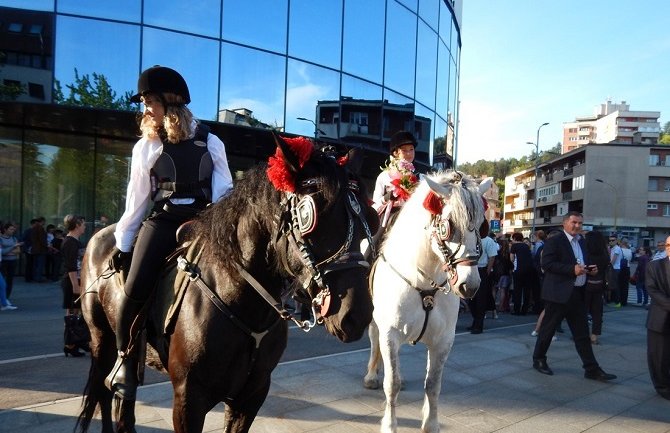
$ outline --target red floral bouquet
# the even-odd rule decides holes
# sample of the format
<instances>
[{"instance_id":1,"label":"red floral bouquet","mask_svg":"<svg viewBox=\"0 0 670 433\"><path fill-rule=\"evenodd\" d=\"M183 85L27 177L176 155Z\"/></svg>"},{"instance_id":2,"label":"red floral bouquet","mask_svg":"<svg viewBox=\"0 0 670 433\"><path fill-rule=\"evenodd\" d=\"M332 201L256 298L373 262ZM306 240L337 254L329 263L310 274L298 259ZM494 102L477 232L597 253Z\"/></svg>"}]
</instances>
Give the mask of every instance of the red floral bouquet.
<instances>
[{"instance_id":1,"label":"red floral bouquet","mask_svg":"<svg viewBox=\"0 0 670 433\"><path fill-rule=\"evenodd\" d=\"M393 195L401 200L407 200L415 189L418 182L418 178L414 173L415 168L411 162L399 159L392 158L385 169L389 174L393 188Z\"/></svg>"}]
</instances>

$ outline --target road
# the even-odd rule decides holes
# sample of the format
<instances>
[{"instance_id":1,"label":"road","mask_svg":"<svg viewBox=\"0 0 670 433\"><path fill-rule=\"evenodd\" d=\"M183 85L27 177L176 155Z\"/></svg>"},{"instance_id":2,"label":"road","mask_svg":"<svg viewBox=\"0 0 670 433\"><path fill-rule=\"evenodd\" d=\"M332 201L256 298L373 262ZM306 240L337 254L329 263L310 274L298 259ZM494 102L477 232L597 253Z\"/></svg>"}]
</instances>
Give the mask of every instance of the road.
<instances>
[{"instance_id":1,"label":"road","mask_svg":"<svg viewBox=\"0 0 670 433\"><path fill-rule=\"evenodd\" d=\"M61 308L61 293L59 283L25 284L19 276L15 284L12 300L19 310L0 312L0 410L57 400L81 395L87 378L90 361L89 356L78 358L66 358L63 354L63 312ZM362 350L369 347L367 337L349 344L340 343L335 337L328 335L322 327L315 328L307 333L291 325L288 345L281 362L310 358L335 353ZM501 315L500 320L486 320L486 328L533 322L537 316L519 316ZM149 368L146 371L145 384L168 381L168 377ZM459 317L457 332L463 332L470 322L469 313Z\"/></svg>"}]
</instances>

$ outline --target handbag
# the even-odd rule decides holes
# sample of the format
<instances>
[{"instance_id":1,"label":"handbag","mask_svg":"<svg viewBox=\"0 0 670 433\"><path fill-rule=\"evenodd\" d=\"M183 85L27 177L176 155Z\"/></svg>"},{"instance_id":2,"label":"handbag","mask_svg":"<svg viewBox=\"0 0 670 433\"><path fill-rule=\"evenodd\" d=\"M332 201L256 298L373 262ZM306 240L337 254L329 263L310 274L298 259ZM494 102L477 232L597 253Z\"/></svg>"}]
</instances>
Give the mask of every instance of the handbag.
<instances>
[{"instance_id":1,"label":"handbag","mask_svg":"<svg viewBox=\"0 0 670 433\"><path fill-rule=\"evenodd\" d=\"M74 314L64 316L65 327L64 334L64 345L75 345L79 346L86 345L91 340L90 331L82 315L75 314Z\"/></svg>"},{"instance_id":2,"label":"handbag","mask_svg":"<svg viewBox=\"0 0 670 433\"><path fill-rule=\"evenodd\" d=\"M629 279L630 283L634 285L637 283L638 279L638 277L637 273L635 273L631 275Z\"/></svg>"}]
</instances>

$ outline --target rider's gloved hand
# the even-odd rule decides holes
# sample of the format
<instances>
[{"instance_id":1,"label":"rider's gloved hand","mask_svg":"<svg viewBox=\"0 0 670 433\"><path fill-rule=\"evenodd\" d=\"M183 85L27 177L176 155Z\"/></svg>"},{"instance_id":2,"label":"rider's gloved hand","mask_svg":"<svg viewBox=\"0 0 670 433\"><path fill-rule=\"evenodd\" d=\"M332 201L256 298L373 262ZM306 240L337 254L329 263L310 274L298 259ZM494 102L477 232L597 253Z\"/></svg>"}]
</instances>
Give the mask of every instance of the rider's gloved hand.
<instances>
[{"instance_id":1,"label":"rider's gloved hand","mask_svg":"<svg viewBox=\"0 0 670 433\"><path fill-rule=\"evenodd\" d=\"M120 272L122 270L128 271L128 268L132 254L131 252L124 252L119 249L115 247L112 253L111 262L111 266L116 272Z\"/></svg>"}]
</instances>

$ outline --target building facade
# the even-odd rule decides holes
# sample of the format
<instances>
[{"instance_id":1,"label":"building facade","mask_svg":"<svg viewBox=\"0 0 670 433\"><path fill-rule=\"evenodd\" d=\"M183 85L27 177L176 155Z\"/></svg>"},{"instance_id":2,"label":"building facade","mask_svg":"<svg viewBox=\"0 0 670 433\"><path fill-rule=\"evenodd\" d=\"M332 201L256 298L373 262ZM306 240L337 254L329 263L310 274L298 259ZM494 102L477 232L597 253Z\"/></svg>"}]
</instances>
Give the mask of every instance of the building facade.
<instances>
[{"instance_id":1,"label":"building facade","mask_svg":"<svg viewBox=\"0 0 670 433\"><path fill-rule=\"evenodd\" d=\"M562 217L570 211L577 211L583 213L585 229L595 229L609 234L616 233L631 240L632 244L654 246L656 241L665 239L670 233L670 146L649 146L625 143L593 144L575 149L540 165L537 180L534 175L534 168L512 174L505 179L505 192L503 232L508 233L518 231L529 237L535 217L535 227L547 231L562 226ZM534 205L537 210L533 216Z\"/></svg>"},{"instance_id":2,"label":"building facade","mask_svg":"<svg viewBox=\"0 0 670 433\"><path fill-rule=\"evenodd\" d=\"M112 2L83 2L76 0L0 0L0 56L0 83L21 86L25 91L13 102L3 102L0 111L0 156L0 219L18 221L23 228L31 218L43 214L49 223L59 224L66 213L80 213L92 221L103 215L114 222L122 211L129 157L137 132L133 117L115 111L35 107L29 103L52 104L52 89L60 87L66 93L77 77L103 75L118 97L135 91L138 74L155 63L177 69L186 78L192 98L191 109L201 120L230 122L215 129L225 136L232 171L240 171L264 158L271 150L271 140L264 141L266 127L365 148L367 175L373 180L388 154L388 138L401 127L419 135L417 165L426 169L435 162L440 167L450 167L457 134L460 55L461 0L204 0L190 3L171 0L120 0ZM351 101L368 106L365 110L352 110ZM117 196L107 205L112 189Z\"/></svg>"},{"instance_id":3,"label":"building facade","mask_svg":"<svg viewBox=\"0 0 670 433\"><path fill-rule=\"evenodd\" d=\"M573 122L564 123L563 133L562 154L590 143L621 143L653 145L658 143L660 132L660 111L631 111L629 105L624 101L617 104L609 100L594 109L594 116L582 117L578 118Z\"/></svg>"}]
</instances>

